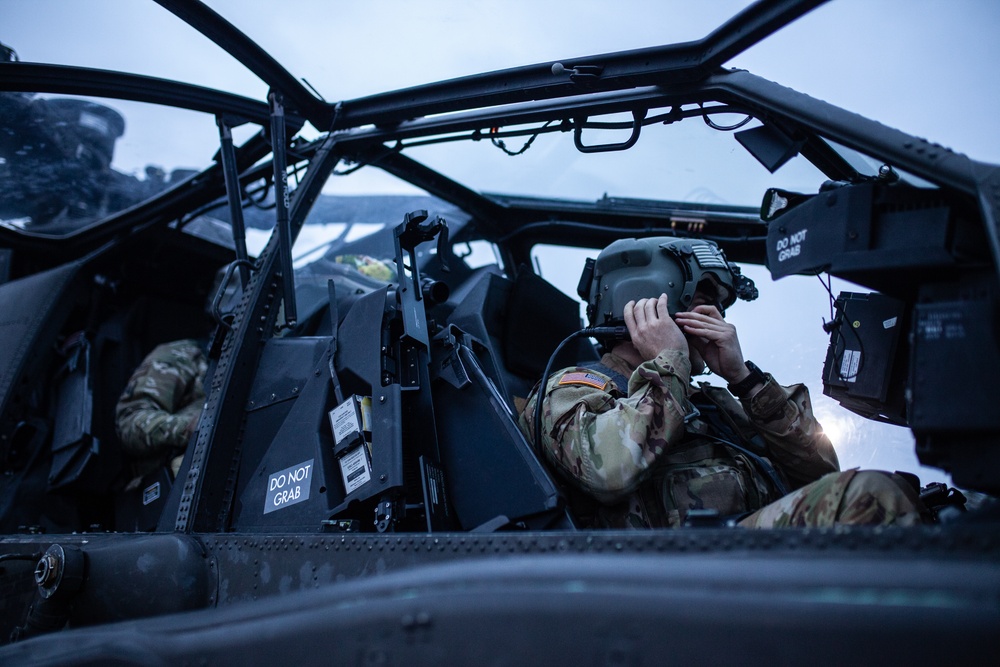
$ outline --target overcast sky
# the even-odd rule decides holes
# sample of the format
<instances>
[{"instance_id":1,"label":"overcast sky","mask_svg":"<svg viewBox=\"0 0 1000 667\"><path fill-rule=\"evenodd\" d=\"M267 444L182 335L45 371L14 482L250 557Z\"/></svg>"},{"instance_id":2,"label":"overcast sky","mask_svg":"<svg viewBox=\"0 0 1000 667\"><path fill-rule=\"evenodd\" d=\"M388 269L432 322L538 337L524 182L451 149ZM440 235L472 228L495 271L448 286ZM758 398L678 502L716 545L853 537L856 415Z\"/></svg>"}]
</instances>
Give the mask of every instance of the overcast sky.
<instances>
[{"instance_id":1,"label":"overcast sky","mask_svg":"<svg viewBox=\"0 0 1000 667\"><path fill-rule=\"evenodd\" d=\"M466 1L450 0L369 0L365 2L330 0L209 0L211 5L261 44L297 76L306 78L327 100L334 101L483 71L700 38L748 3L738 0L545 0ZM1000 162L1000 135L993 124L1000 88L1000 3L995 0L833 0L728 63L986 161ZM231 58L150 0L0 0L0 41L14 47L25 61L45 61L124 70L199 83L263 99L267 87ZM210 135L214 127L199 129Z\"/></svg>"},{"instance_id":2,"label":"overcast sky","mask_svg":"<svg viewBox=\"0 0 1000 667\"><path fill-rule=\"evenodd\" d=\"M329 102L485 71L699 39L747 5L741 0L423 0L369 0L363 3L332 0L209 0L209 4L251 36L297 76L306 78ZM1000 0L833 0L728 63L910 133L943 144L976 159L1000 163L1000 135L994 121L1000 103ZM229 56L150 0L0 0L0 41L16 49L22 60L116 69L190 82L264 99L267 87ZM808 375L818 411L829 431L857 429L859 422L821 395L816 370L822 363L825 337L817 325L829 306L814 283L809 298L794 289L791 279L764 286L767 274L760 269L761 302L731 310L750 356L788 383ZM149 116L137 105L116 101L108 103L127 115L129 126L116 151L115 168L138 173L151 160L167 168L206 166L218 140L213 119L190 112L169 120ZM916 465L908 432L878 425L880 435L863 439L846 435L838 448L843 466L913 469ZM781 329L784 337L809 350L807 368L798 360L781 369L783 351L760 352L774 337L771 327L754 326L766 312L811 310L806 329Z\"/></svg>"}]
</instances>

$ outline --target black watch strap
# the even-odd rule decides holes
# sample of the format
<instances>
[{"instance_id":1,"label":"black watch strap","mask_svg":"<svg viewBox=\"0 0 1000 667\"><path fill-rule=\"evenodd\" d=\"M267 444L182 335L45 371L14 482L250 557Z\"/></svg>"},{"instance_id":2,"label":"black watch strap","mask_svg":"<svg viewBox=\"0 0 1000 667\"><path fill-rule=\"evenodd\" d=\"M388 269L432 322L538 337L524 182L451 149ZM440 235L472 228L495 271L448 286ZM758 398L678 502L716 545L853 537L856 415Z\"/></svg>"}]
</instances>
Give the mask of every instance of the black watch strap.
<instances>
[{"instance_id":1,"label":"black watch strap","mask_svg":"<svg viewBox=\"0 0 1000 667\"><path fill-rule=\"evenodd\" d=\"M763 372L751 361L746 361L745 365L750 373L746 378L736 383L727 385L731 393L739 398L745 398L749 393L758 383L762 384L766 383L767 378Z\"/></svg>"}]
</instances>

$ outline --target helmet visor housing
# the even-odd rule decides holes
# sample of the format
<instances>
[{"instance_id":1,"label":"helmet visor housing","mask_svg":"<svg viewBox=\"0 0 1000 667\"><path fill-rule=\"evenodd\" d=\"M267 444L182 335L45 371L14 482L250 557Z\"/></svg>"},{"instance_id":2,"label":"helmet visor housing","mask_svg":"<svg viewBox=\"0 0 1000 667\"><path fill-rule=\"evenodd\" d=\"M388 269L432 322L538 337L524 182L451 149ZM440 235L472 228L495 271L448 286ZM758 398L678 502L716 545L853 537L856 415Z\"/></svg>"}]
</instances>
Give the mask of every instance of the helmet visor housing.
<instances>
[{"instance_id":1,"label":"helmet visor housing","mask_svg":"<svg viewBox=\"0 0 1000 667\"><path fill-rule=\"evenodd\" d=\"M735 302L737 294L734 271L719 247L712 241L667 237L653 237L640 239L621 239L612 243L600 253L594 265L588 301L588 314L591 326L618 324L623 320L624 307L629 301L656 297L665 292L668 297L668 312L672 316L691 307L700 285L723 310Z\"/></svg>"}]
</instances>

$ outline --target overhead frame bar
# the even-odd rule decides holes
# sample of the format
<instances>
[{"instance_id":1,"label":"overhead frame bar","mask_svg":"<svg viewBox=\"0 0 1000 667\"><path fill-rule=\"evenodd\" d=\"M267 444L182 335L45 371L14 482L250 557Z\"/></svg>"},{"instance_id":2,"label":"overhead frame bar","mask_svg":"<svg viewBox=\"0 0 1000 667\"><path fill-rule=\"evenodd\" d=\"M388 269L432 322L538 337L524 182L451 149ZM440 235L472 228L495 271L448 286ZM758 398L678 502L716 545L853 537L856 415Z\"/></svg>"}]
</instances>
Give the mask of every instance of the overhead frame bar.
<instances>
[{"instance_id":1,"label":"overhead frame bar","mask_svg":"<svg viewBox=\"0 0 1000 667\"><path fill-rule=\"evenodd\" d=\"M435 114L521 102L573 96L599 91L630 89L640 86L696 81L705 78L730 59L827 0L763 0L746 8L704 39L687 43L547 62L450 80L341 102L332 129L345 129L369 124L391 125L410 119ZM582 77L571 73L577 67L600 67L600 75ZM553 71L556 63L564 66L558 74Z\"/></svg>"},{"instance_id":2,"label":"overhead frame bar","mask_svg":"<svg viewBox=\"0 0 1000 667\"><path fill-rule=\"evenodd\" d=\"M189 0L153 0L221 47L271 87L280 92L292 108L322 130L328 128L333 112L333 106L317 98L266 51L212 9L202 3Z\"/></svg>"},{"instance_id":3,"label":"overhead frame bar","mask_svg":"<svg viewBox=\"0 0 1000 667\"><path fill-rule=\"evenodd\" d=\"M0 63L0 90L14 92L62 94L120 99L168 106L202 112L214 115L226 114L265 126L269 123L269 111L267 103L237 95L199 86L153 77L91 68L23 62ZM293 121L301 125L303 119L292 116Z\"/></svg>"}]
</instances>

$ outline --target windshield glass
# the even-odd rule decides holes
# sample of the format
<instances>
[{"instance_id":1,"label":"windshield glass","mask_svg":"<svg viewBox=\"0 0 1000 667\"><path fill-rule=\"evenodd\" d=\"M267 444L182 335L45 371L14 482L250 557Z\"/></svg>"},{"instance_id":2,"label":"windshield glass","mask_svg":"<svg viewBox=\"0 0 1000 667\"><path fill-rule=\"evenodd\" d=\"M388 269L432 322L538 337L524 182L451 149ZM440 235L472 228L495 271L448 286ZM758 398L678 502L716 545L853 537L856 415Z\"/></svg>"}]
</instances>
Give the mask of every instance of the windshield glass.
<instances>
[{"instance_id":1,"label":"windshield glass","mask_svg":"<svg viewBox=\"0 0 1000 667\"><path fill-rule=\"evenodd\" d=\"M205 3L254 40L297 78L304 79L328 101L343 100L488 71L562 59L701 39L751 3L747 0L693 3L688 0L621 0L612 7L600 0L554 0L545 4L523 0L488 0L467 5L446 0L411 3L389 0L331 5L319 0L291 0L279 4L210 0ZM727 63L898 128L986 160L1000 161L1000 137L980 129L990 127L997 77L991 63L1000 61L1000 41L993 38L1000 8L994 3L966 0L947 3L920 1L920 11L902 11L893 3L839 0L825 3ZM117 70L187 82L264 100L269 86L217 46L153 1L109 0L98 4L56 0L4 3L1 42L17 51L21 60ZM961 121L940 112L941 104L927 103L930 90L936 100L963 100Z\"/></svg>"},{"instance_id":2,"label":"windshield glass","mask_svg":"<svg viewBox=\"0 0 1000 667\"><path fill-rule=\"evenodd\" d=\"M277 8L228 0L211 0L207 3L330 102L513 66L700 39L750 4L745 0L710 3L624 1L614 12L601 2L507 2L466 7L430 2L415 6L391 2L331 8L324 3L302 0ZM988 126L996 86L982 85L983 78L996 76L971 65L1000 59L1000 44L987 35L997 16L996 8L972 1L961 2L958 11L930 5L906 14L875 4L843 0L823 5L727 63L868 116L988 160L1000 161L1000 138L976 129ZM540 136L527 152L511 160L486 140L446 150L438 147L413 148L409 153L480 191L565 197L593 201L604 195L757 205L761 192L775 180L726 133L713 131L694 119L668 126L647 127L633 150L580 159L565 133ZM59 0L42 0L5 6L3 42L22 60L117 70L187 82L264 100L269 87L242 64L156 3L113 0L97 7ZM125 134L116 143L112 168L152 187L163 172L171 184L173 171L206 167L219 144L213 118L198 113L169 111L163 119L150 115L148 106L113 100L93 100L125 116ZM818 176L798 158L779 170L781 188L814 193ZM964 99L962 123L941 115L921 91L932 89L938 99ZM726 172L688 150L693 146L716 155L734 154ZM29 215L15 209L2 214L12 227L24 227ZM584 142L622 141L627 131L605 137L587 131ZM561 168L555 172L544 155L559 153ZM925 49L928 29L943 48ZM505 138L508 148L518 149L526 138ZM867 55L875 50L888 55L874 63ZM303 134L314 137L318 131L307 124ZM625 161L643 168L623 171ZM413 34L421 34L420 46L413 45ZM850 31L852 41L837 37Z\"/></svg>"},{"instance_id":3,"label":"windshield glass","mask_svg":"<svg viewBox=\"0 0 1000 667\"><path fill-rule=\"evenodd\" d=\"M642 128L637 143L631 149L585 154L576 149L572 131L540 134L532 142L531 136L422 146L406 149L408 155L479 191L593 201L605 196L759 207L763 193L770 186L815 193L826 177L805 159L797 156L772 175L737 142L732 131L715 130L698 117L666 125L656 124ZM580 139L585 146L623 143L630 136L630 130L584 130ZM741 115L714 116L715 124L729 127L747 118ZM752 122L739 129L750 129L760 124ZM621 116L589 120L623 120ZM530 140L530 144L523 153L509 155L520 150Z\"/></svg>"},{"instance_id":4,"label":"windshield glass","mask_svg":"<svg viewBox=\"0 0 1000 667\"><path fill-rule=\"evenodd\" d=\"M78 231L101 219L135 205L185 180L211 164L212 152L204 149L219 141L213 116L178 109L118 100L0 92L0 177L5 185L0 193L0 226L54 237ZM248 125L233 132L237 137L249 135Z\"/></svg>"}]
</instances>

